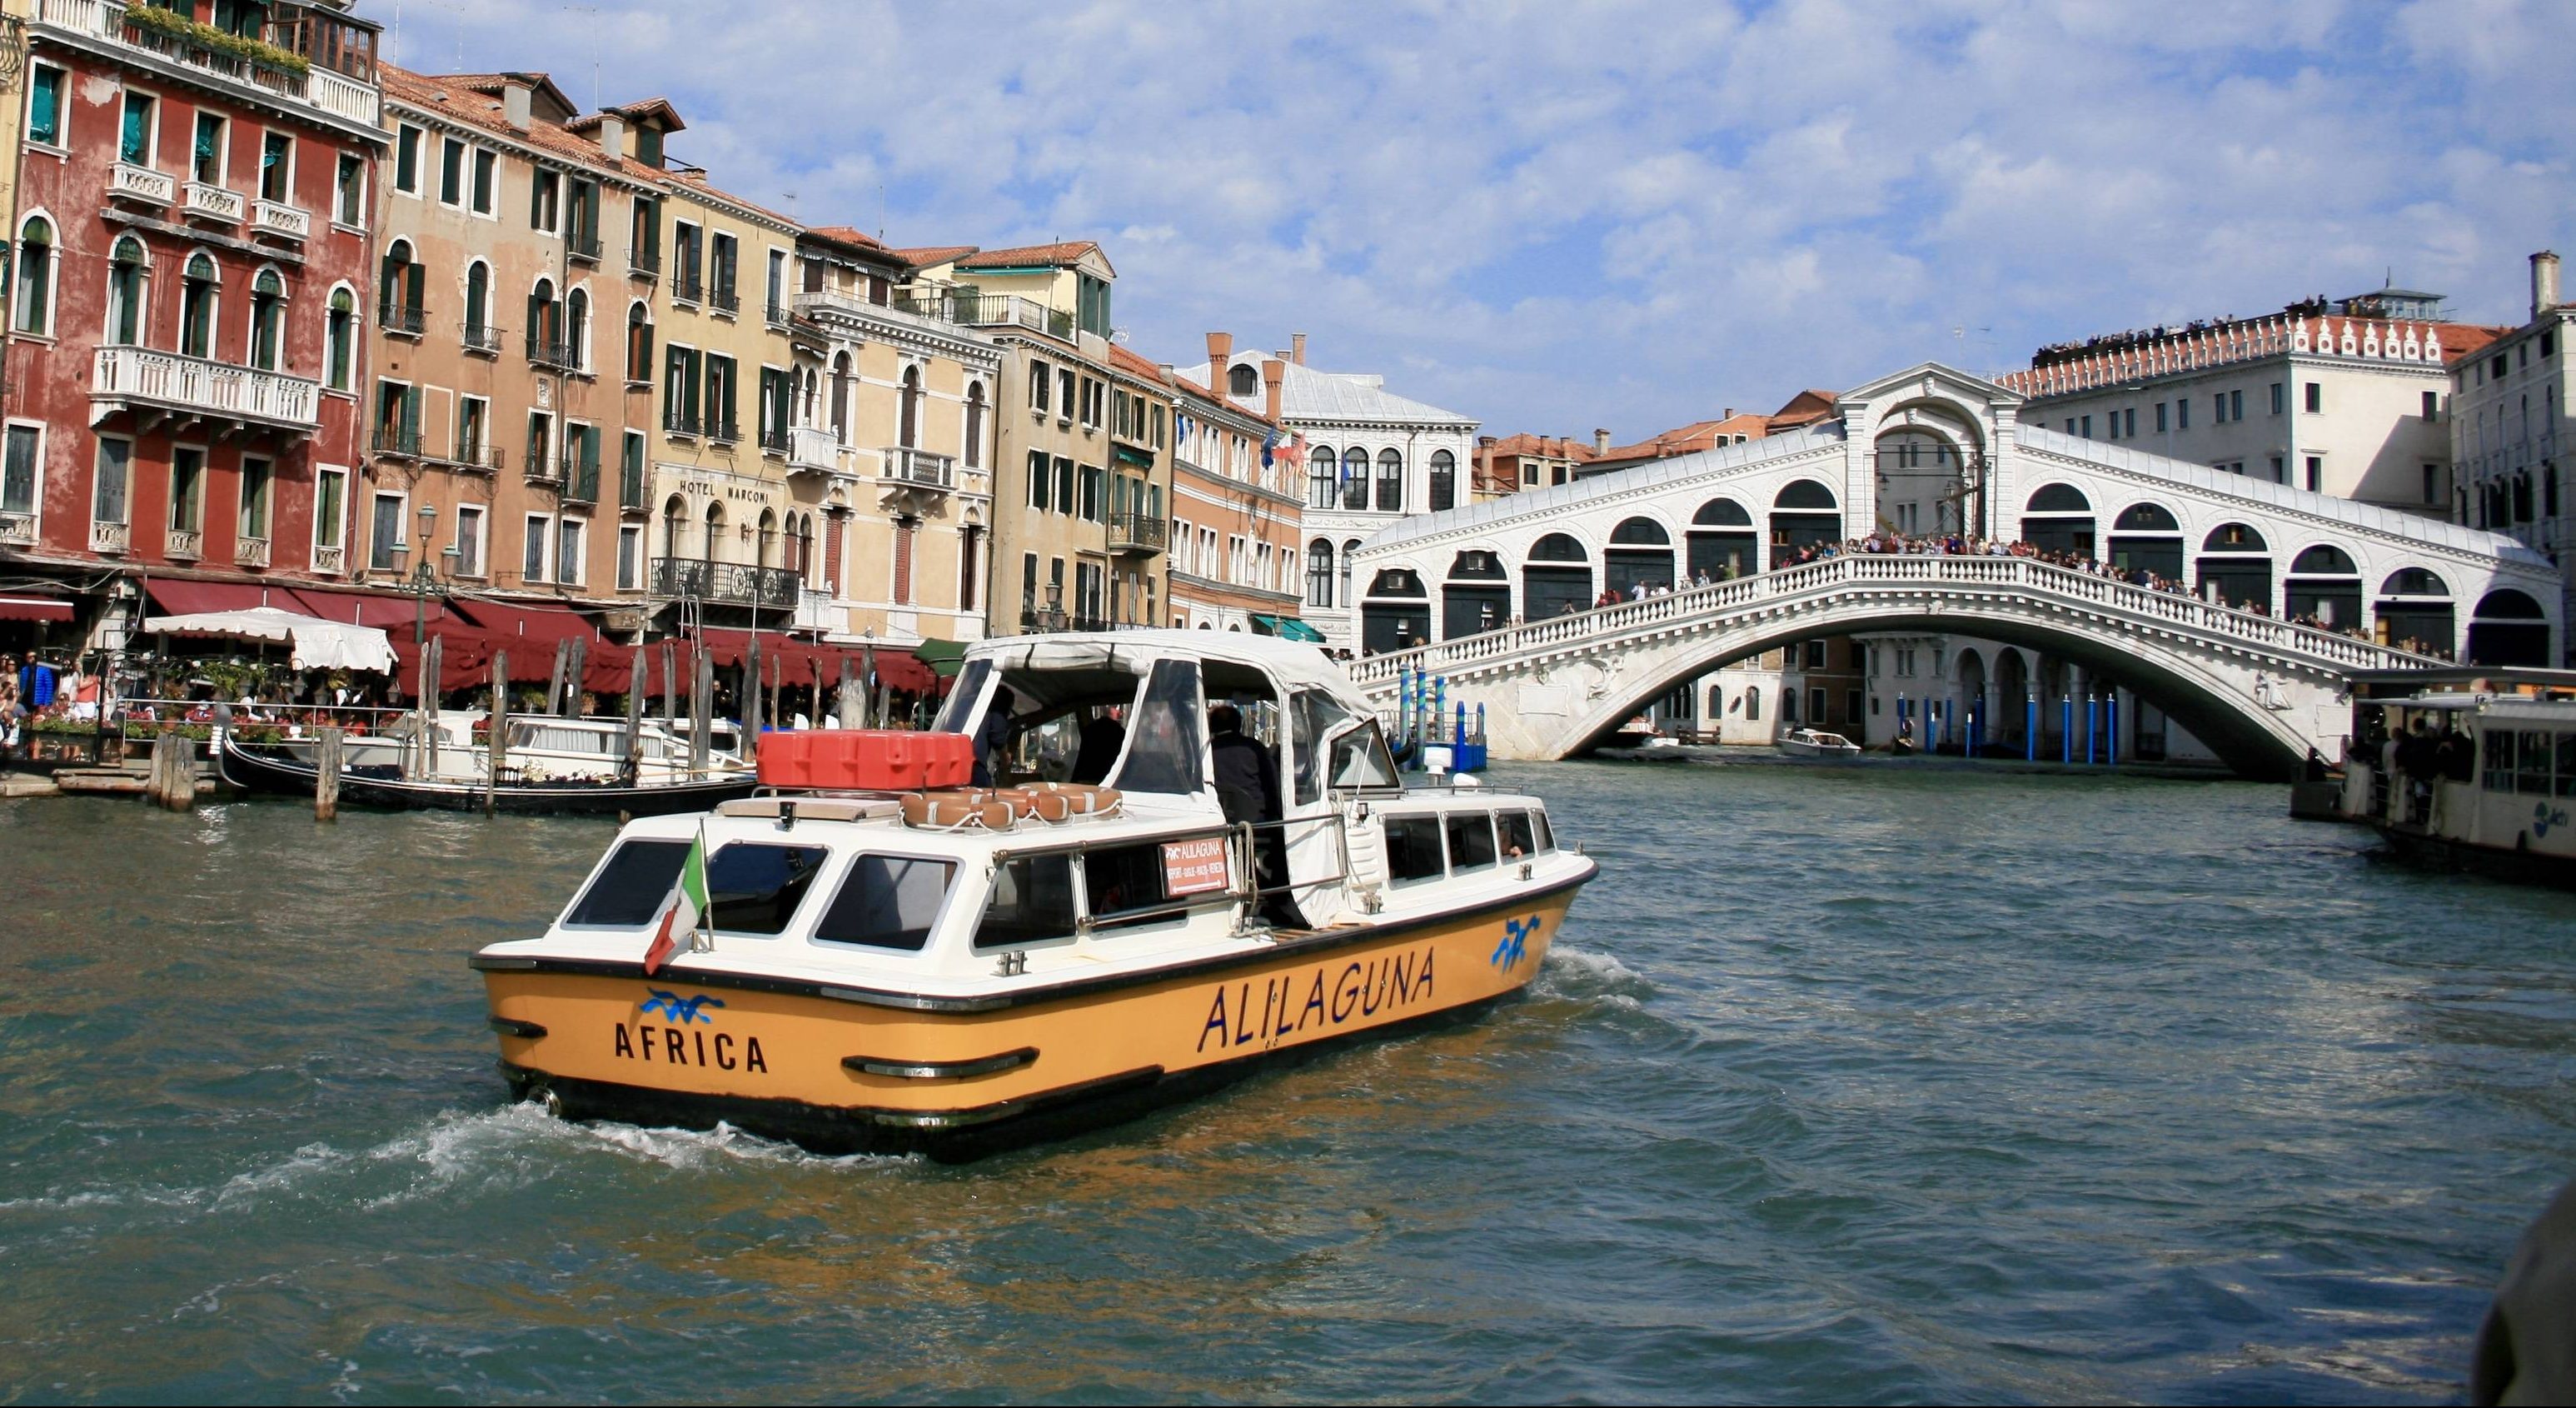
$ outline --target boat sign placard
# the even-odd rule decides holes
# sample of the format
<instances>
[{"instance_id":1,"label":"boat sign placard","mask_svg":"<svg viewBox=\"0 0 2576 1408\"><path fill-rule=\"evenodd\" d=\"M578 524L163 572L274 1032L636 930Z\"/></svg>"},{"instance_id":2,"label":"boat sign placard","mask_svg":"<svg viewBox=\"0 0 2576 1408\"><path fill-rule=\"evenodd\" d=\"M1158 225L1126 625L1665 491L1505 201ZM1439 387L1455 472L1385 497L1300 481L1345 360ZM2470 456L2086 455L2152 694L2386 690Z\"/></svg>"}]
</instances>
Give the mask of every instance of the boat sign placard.
<instances>
[{"instance_id":1,"label":"boat sign placard","mask_svg":"<svg viewBox=\"0 0 2576 1408\"><path fill-rule=\"evenodd\" d=\"M1225 840L1219 836L1164 843L1161 848L1165 872L1166 896L1178 897L1224 889L1227 883L1227 858Z\"/></svg>"}]
</instances>

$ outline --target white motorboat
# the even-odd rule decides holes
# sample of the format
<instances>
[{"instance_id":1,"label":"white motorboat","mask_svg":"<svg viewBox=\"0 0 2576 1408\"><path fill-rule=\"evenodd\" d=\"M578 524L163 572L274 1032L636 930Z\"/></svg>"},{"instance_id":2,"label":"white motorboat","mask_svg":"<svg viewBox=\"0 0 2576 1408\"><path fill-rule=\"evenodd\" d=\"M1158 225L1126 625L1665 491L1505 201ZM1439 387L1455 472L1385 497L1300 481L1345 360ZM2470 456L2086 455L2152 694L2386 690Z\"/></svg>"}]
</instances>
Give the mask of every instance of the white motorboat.
<instances>
[{"instance_id":1,"label":"white motorboat","mask_svg":"<svg viewBox=\"0 0 2576 1408\"><path fill-rule=\"evenodd\" d=\"M1791 730L1779 740L1777 746L1783 753L1803 757L1856 757L1862 751L1859 746L1840 734L1812 729L1801 728Z\"/></svg>"}]
</instances>

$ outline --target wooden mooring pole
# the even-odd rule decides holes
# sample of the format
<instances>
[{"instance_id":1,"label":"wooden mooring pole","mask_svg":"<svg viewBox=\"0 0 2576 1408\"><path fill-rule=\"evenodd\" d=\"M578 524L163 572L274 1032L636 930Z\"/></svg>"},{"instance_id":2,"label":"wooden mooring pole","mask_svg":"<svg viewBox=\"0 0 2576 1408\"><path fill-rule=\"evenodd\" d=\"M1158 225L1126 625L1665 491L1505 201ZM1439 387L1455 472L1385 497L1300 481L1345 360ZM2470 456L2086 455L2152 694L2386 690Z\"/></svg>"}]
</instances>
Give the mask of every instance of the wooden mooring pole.
<instances>
[{"instance_id":1,"label":"wooden mooring pole","mask_svg":"<svg viewBox=\"0 0 2576 1408\"><path fill-rule=\"evenodd\" d=\"M338 727L322 727L317 732L317 772L314 808L316 821L336 821L343 766L343 731Z\"/></svg>"},{"instance_id":2,"label":"wooden mooring pole","mask_svg":"<svg viewBox=\"0 0 2576 1408\"><path fill-rule=\"evenodd\" d=\"M506 651L496 651L493 658L491 703L489 719L486 796L484 810L487 817L493 815L506 761L508 717L508 656Z\"/></svg>"}]
</instances>

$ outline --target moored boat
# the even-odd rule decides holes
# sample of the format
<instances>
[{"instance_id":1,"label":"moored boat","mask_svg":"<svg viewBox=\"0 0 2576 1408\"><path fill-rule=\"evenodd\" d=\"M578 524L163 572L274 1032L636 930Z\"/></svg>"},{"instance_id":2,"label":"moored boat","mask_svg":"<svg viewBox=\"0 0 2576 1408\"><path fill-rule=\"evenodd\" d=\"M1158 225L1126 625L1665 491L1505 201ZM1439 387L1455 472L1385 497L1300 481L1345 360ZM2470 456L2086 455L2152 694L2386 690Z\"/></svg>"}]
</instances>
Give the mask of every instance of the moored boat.
<instances>
[{"instance_id":1,"label":"moored boat","mask_svg":"<svg viewBox=\"0 0 2576 1408\"><path fill-rule=\"evenodd\" d=\"M2523 670L2435 681L2399 697L2374 697L2373 678L2363 678L2343 780L2340 814L2372 826L2400 859L2434 868L2472 871L2514 880L2576 889L2576 672Z\"/></svg>"},{"instance_id":2,"label":"moored boat","mask_svg":"<svg viewBox=\"0 0 2576 1408\"><path fill-rule=\"evenodd\" d=\"M1792 756L1813 757L1855 757L1862 751L1859 747L1840 734L1797 727L1786 733L1777 744L1779 750Z\"/></svg>"},{"instance_id":3,"label":"moored boat","mask_svg":"<svg viewBox=\"0 0 2576 1408\"><path fill-rule=\"evenodd\" d=\"M1155 631L983 641L970 649L937 734L798 734L806 742L767 750L766 778L782 788L697 815L633 821L543 936L491 945L477 954L511 1087L571 1115L705 1127L719 1121L826 1150L921 1151L954 1158L1103 1123L1228 1081L1269 1060L1464 1012L1520 991L1534 976L1592 862L1557 846L1542 801L1482 785L1406 788L1367 703L1314 648L1262 638ZM1009 738L1086 722L1084 746L1115 750L1101 785L1052 782L1015 765ZM690 941L656 966L655 942L680 926ZM1109 706L1124 710L1123 732L1096 727ZM989 786L964 786L969 767L987 769ZM1233 712L1245 733L1209 731Z\"/></svg>"},{"instance_id":4,"label":"moored boat","mask_svg":"<svg viewBox=\"0 0 2576 1408\"><path fill-rule=\"evenodd\" d=\"M480 710L442 710L427 719L407 714L386 730L346 740L339 794L341 804L362 809L491 811L527 814L641 816L700 810L753 793L758 782L730 748L736 740L731 725L710 732L722 745L711 747L705 769L690 767L690 741L657 720L636 723L630 758L629 724L624 720L533 715L508 716L499 787L492 786L487 715ZM209 750L225 783L251 793L312 798L321 770L310 737L252 744L219 727Z\"/></svg>"}]
</instances>

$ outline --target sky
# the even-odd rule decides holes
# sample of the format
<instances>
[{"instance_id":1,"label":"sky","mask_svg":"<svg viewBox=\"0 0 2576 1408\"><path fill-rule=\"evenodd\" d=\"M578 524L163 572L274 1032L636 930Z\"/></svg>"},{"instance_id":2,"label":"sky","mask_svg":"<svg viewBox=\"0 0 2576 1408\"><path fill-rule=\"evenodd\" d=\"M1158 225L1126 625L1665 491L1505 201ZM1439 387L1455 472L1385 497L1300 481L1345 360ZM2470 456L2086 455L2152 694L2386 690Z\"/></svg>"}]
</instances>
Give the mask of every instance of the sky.
<instances>
[{"instance_id":1,"label":"sky","mask_svg":"<svg viewBox=\"0 0 2576 1408\"><path fill-rule=\"evenodd\" d=\"M425 71L545 70L581 105L670 96L689 126L669 147L724 188L817 224L853 224L903 246L1099 239L1118 271L1112 315L1128 346L1157 361L1200 363L1208 330L1266 349L1307 332L1312 366L1384 375L1388 390L1479 418L1485 430L1636 439L1731 408L1770 410L1804 387L1840 389L1931 359L1987 374L2025 365L2037 345L2398 285L2448 294L2453 317L2518 324L2528 312L2527 254L2576 242L2576 88L2562 74L2576 47L2576 6L2560 0L2178 4L2125 0L1704 3L1268 3L760 0L683 7L620 0L360 0L390 30L395 61Z\"/></svg>"}]
</instances>

